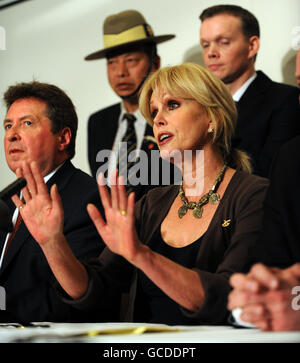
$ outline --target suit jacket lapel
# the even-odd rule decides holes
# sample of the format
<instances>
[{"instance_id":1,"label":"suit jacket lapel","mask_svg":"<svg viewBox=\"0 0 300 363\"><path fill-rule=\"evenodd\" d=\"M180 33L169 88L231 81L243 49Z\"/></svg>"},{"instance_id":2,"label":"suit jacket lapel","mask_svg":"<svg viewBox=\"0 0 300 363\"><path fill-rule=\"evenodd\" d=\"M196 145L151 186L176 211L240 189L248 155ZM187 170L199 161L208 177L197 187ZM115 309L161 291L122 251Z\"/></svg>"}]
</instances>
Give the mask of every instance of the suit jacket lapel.
<instances>
[{"instance_id":1,"label":"suit jacket lapel","mask_svg":"<svg viewBox=\"0 0 300 363\"><path fill-rule=\"evenodd\" d=\"M99 151L106 150L112 150L114 142L115 137L118 129L118 120L120 115L121 109L121 104L116 104L106 110L104 110L100 120L95 124L95 128L93 131L98 139L95 142L96 147L95 148L92 163L95 163L95 169L98 170L103 164L107 162L106 160L102 161L97 161L96 163L96 158Z\"/></svg>"},{"instance_id":2,"label":"suit jacket lapel","mask_svg":"<svg viewBox=\"0 0 300 363\"><path fill-rule=\"evenodd\" d=\"M247 138L248 128L249 124L255 123L259 123L260 120L257 119L253 120L253 109L258 109L262 107L261 105L265 98L265 94L269 88L272 83L270 79L261 71L257 71L257 76L247 89L237 104L238 114L238 119L234 135L232 139L232 146L236 148L241 148L245 137Z\"/></svg>"},{"instance_id":3,"label":"suit jacket lapel","mask_svg":"<svg viewBox=\"0 0 300 363\"><path fill-rule=\"evenodd\" d=\"M110 111L103 115L103 122L99 122L99 128L97 132L98 144L101 145L101 149L104 150L104 149L111 150L113 146L114 141L118 128L118 121L121 110L120 104L116 105L110 109Z\"/></svg>"},{"instance_id":4,"label":"suit jacket lapel","mask_svg":"<svg viewBox=\"0 0 300 363\"><path fill-rule=\"evenodd\" d=\"M153 129L147 122L146 124L145 135L149 135L153 136Z\"/></svg>"},{"instance_id":5,"label":"suit jacket lapel","mask_svg":"<svg viewBox=\"0 0 300 363\"><path fill-rule=\"evenodd\" d=\"M48 181L47 183L47 187L49 191L51 187L55 184L57 185L58 189L59 192L63 190L68 182L70 178L73 174L75 170L75 168L70 161L71 160L67 160Z\"/></svg>"},{"instance_id":6,"label":"suit jacket lapel","mask_svg":"<svg viewBox=\"0 0 300 363\"><path fill-rule=\"evenodd\" d=\"M243 95L238 103L238 107L242 105L243 105L242 110L247 110L252 109L253 105L257 104L257 103L261 102L261 95L263 95L268 89L271 83L271 81L263 72L259 71L257 71L257 76L255 80L251 83L246 91Z\"/></svg>"}]
</instances>

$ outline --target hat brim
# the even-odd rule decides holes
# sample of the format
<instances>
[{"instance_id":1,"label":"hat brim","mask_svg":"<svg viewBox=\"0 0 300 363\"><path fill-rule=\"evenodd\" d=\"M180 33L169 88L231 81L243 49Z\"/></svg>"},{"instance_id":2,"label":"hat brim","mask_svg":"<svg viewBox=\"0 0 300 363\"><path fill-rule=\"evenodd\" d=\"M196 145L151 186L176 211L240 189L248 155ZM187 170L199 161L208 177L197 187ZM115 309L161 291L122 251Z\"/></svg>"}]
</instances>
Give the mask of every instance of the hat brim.
<instances>
[{"instance_id":1,"label":"hat brim","mask_svg":"<svg viewBox=\"0 0 300 363\"><path fill-rule=\"evenodd\" d=\"M99 59L104 58L106 57L107 53L118 50L118 49L127 48L128 46L132 46L145 43L154 43L158 44L171 39L175 37L175 35L171 34L167 35L166 35L150 37L134 41L111 47L100 50L96 52L90 54L85 57L84 59L88 61L91 60Z\"/></svg>"}]
</instances>

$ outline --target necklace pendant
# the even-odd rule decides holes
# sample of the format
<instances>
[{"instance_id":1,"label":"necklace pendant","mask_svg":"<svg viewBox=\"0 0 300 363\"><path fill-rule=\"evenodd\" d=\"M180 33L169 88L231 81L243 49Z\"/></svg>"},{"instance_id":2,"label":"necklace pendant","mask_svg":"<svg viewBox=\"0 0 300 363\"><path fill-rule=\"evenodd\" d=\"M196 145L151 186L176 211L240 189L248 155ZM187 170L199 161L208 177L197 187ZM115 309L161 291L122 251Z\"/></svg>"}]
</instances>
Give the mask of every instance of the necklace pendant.
<instances>
[{"instance_id":1,"label":"necklace pendant","mask_svg":"<svg viewBox=\"0 0 300 363\"><path fill-rule=\"evenodd\" d=\"M220 200L219 194L217 193L212 193L209 198L209 203L212 204L217 204Z\"/></svg>"},{"instance_id":2,"label":"necklace pendant","mask_svg":"<svg viewBox=\"0 0 300 363\"><path fill-rule=\"evenodd\" d=\"M179 218L181 218L186 215L188 208L184 205L182 206L178 209L178 214Z\"/></svg>"},{"instance_id":3,"label":"necklace pendant","mask_svg":"<svg viewBox=\"0 0 300 363\"><path fill-rule=\"evenodd\" d=\"M198 219L202 217L203 208L200 206L199 208L199 206L193 209L193 216Z\"/></svg>"}]
</instances>

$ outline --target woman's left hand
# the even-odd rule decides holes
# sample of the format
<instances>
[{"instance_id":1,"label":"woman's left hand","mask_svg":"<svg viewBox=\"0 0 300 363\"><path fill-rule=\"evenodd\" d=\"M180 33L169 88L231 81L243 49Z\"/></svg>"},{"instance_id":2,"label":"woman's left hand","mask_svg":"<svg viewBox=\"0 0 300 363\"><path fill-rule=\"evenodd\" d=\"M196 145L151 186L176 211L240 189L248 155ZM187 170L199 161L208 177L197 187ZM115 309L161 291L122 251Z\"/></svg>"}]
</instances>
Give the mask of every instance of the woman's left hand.
<instances>
[{"instance_id":1,"label":"woman's left hand","mask_svg":"<svg viewBox=\"0 0 300 363\"><path fill-rule=\"evenodd\" d=\"M101 199L105 213L106 223L103 219L97 208L93 205L89 204L87 208L89 214L96 227L98 232L108 247L111 251L122 256L130 262L134 264L137 257L144 247L139 240L135 229L134 220L134 193L131 193L127 199L127 197L125 188L122 177L119 178L116 170L111 181L111 196L104 184L104 179L101 173L98 180L98 185Z\"/></svg>"}]
</instances>

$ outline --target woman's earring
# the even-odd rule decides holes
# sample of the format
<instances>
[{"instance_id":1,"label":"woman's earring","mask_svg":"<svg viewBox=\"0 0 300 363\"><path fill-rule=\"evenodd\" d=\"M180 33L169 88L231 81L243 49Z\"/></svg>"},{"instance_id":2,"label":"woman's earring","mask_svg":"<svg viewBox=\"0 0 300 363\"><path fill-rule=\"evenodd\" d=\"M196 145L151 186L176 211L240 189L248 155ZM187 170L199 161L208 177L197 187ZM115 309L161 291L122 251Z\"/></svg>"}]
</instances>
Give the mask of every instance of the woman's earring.
<instances>
[{"instance_id":1,"label":"woman's earring","mask_svg":"<svg viewBox=\"0 0 300 363\"><path fill-rule=\"evenodd\" d=\"M214 132L213 128L210 127L208 130L208 133L213 133Z\"/></svg>"}]
</instances>

